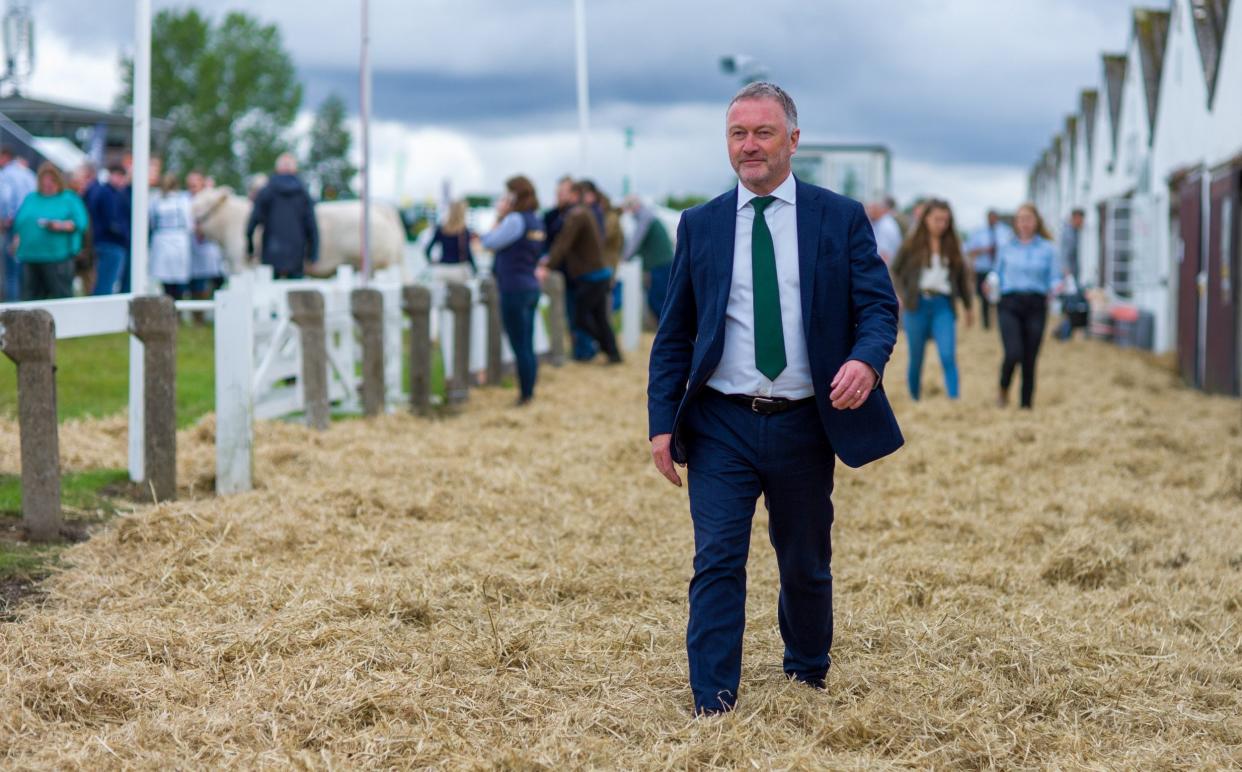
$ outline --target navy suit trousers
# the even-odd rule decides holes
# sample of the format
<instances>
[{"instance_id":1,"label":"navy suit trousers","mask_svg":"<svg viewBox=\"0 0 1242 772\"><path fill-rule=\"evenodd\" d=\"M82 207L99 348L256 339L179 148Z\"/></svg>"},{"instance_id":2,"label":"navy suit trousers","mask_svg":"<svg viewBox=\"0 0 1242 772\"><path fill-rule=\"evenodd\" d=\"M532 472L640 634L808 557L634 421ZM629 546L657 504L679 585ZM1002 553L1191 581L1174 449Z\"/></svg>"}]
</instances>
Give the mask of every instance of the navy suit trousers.
<instances>
[{"instance_id":1,"label":"navy suit trousers","mask_svg":"<svg viewBox=\"0 0 1242 772\"><path fill-rule=\"evenodd\" d=\"M835 457L813 402L766 417L704 388L688 407L683 426L687 455L689 495L695 538L694 576L690 584L687 646L695 712L730 709L736 701L740 677L745 619L746 570L753 516L758 498L763 495L769 515L769 536L776 553L780 573L779 626L784 643L784 671L792 678L821 685L830 665L829 653L833 632L831 558L832 492Z\"/></svg>"}]
</instances>

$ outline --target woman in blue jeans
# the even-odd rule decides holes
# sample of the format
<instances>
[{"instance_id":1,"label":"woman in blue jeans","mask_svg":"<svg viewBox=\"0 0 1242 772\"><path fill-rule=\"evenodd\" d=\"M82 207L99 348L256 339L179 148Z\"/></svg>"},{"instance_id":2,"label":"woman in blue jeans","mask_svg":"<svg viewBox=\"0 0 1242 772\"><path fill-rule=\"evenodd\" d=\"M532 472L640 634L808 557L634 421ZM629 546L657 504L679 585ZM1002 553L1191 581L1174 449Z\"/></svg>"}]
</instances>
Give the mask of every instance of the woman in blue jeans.
<instances>
[{"instance_id":1,"label":"woman in blue jeans","mask_svg":"<svg viewBox=\"0 0 1242 772\"><path fill-rule=\"evenodd\" d=\"M927 202L914 231L900 248L891 266L895 285L903 306L903 318L909 349L908 385L913 399L920 399L922 366L927 339L934 339L939 353L949 398L955 400L961 395L956 359L956 312L959 301L963 308L965 324L969 327L973 321L971 305L973 288L970 273L964 260L951 209L944 200L932 200Z\"/></svg>"},{"instance_id":2,"label":"woman in blue jeans","mask_svg":"<svg viewBox=\"0 0 1242 772\"><path fill-rule=\"evenodd\" d=\"M533 183L524 176L516 176L506 182L507 192L497 204L497 225L481 239L483 246L494 252L493 270L500 296L502 324L515 356L520 390L518 405L525 405L532 399L537 375L537 360L534 350L534 322L541 291L541 277L537 275L537 266L544 247L544 225L537 213L538 203Z\"/></svg>"}]
</instances>

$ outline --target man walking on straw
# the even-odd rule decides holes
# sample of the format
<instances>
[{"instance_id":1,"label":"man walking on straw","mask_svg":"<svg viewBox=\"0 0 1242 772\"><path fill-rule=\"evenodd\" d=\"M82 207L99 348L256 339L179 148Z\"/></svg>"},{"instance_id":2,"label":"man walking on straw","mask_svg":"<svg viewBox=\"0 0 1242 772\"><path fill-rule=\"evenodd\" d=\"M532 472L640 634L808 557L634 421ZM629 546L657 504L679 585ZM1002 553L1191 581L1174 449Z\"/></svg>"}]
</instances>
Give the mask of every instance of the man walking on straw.
<instances>
[{"instance_id":1,"label":"man walking on straw","mask_svg":"<svg viewBox=\"0 0 1242 772\"><path fill-rule=\"evenodd\" d=\"M790 163L799 141L796 106L785 90L766 82L743 87L729 105L726 122L727 152L740 181L736 188L682 215L666 302L650 359L648 399L652 452L656 467L673 485L682 485L674 463L688 465L690 507L696 541L687 642L695 714L718 713L734 708L740 679L749 538L756 501L763 495L780 572L779 627L785 644L784 669L788 677L822 689L829 666L832 634L831 503L835 457L855 468L898 450L904 441L879 381L895 343L898 303L861 204L793 178Z\"/></svg>"}]
</instances>

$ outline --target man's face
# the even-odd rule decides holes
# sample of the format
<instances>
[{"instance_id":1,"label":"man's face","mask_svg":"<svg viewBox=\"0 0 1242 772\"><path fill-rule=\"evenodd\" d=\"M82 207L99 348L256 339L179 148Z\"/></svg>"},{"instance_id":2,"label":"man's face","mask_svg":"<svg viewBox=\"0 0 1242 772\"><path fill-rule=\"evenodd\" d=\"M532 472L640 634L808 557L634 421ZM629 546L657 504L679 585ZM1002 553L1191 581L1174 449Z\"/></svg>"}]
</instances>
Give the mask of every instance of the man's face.
<instances>
[{"instance_id":1,"label":"man's face","mask_svg":"<svg viewBox=\"0 0 1242 772\"><path fill-rule=\"evenodd\" d=\"M775 100L766 98L738 100L729 110L726 123L727 141L731 163L739 178L748 189L763 194L770 192L790 174L790 161L796 150L800 134L797 128L790 134L783 109Z\"/></svg>"},{"instance_id":2,"label":"man's face","mask_svg":"<svg viewBox=\"0 0 1242 772\"><path fill-rule=\"evenodd\" d=\"M194 195L201 191L205 186L203 175L195 173L187 176L186 181L186 190L192 195Z\"/></svg>"},{"instance_id":3,"label":"man's face","mask_svg":"<svg viewBox=\"0 0 1242 772\"><path fill-rule=\"evenodd\" d=\"M573 182L567 180L560 183L557 188L557 198L558 206L563 207L573 205L576 201L574 186Z\"/></svg>"},{"instance_id":4,"label":"man's face","mask_svg":"<svg viewBox=\"0 0 1242 772\"><path fill-rule=\"evenodd\" d=\"M582 200L585 205L593 207L598 203L598 198L597 194L588 190L583 192Z\"/></svg>"},{"instance_id":5,"label":"man's face","mask_svg":"<svg viewBox=\"0 0 1242 772\"><path fill-rule=\"evenodd\" d=\"M990 226L995 226L999 221L999 217L997 213L993 212L989 212L987 216L987 221Z\"/></svg>"},{"instance_id":6,"label":"man's face","mask_svg":"<svg viewBox=\"0 0 1242 772\"><path fill-rule=\"evenodd\" d=\"M122 172L111 172L109 176L109 181L112 186L117 189L123 189L127 183L127 176Z\"/></svg>"},{"instance_id":7,"label":"man's face","mask_svg":"<svg viewBox=\"0 0 1242 772\"><path fill-rule=\"evenodd\" d=\"M1071 217L1071 226L1077 230L1082 228L1084 224L1084 215L1080 213L1074 213Z\"/></svg>"}]
</instances>

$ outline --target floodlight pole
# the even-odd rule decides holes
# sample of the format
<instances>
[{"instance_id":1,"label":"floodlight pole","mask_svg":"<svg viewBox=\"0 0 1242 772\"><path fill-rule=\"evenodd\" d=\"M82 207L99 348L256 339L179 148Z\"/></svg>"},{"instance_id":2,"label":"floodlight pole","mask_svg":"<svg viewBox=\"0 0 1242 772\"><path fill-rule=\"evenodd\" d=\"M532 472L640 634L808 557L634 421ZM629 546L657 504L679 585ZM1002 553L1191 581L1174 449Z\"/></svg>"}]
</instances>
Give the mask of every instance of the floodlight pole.
<instances>
[{"instance_id":1,"label":"floodlight pole","mask_svg":"<svg viewBox=\"0 0 1242 772\"><path fill-rule=\"evenodd\" d=\"M371 75L369 25L369 0L361 0L361 59L360 76L361 80L360 97L362 159L361 168L362 229L361 234L361 272L363 285L368 284L371 276L371 225L370 220L371 198L370 128L371 106Z\"/></svg>"},{"instance_id":2,"label":"floodlight pole","mask_svg":"<svg viewBox=\"0 0 1242 772\"><path fill-rule=\"evenodd\" d=\"M131 182L132 199L130 284L133 295L147 294L148 286L148 257L150 140L151 0L135 0L135 49L133 63L132 153ZM146 480L144 452L144 400L143 345L136 336L130 336L128 433L129 469L131 481Z\"/></svg>"},{"instance_id":3,"label":"floodlight pole","mask_svg":"<svg viewBox=\"0 0 1242 772\"><path fill-rule=\"evenodd\" d=\"M580 153L580 172L585 176L589 171L589 104L588 81L587 46L585 16L585 0L574 0L577 77L577 93Z\"/></svg>"}]
</instances>

